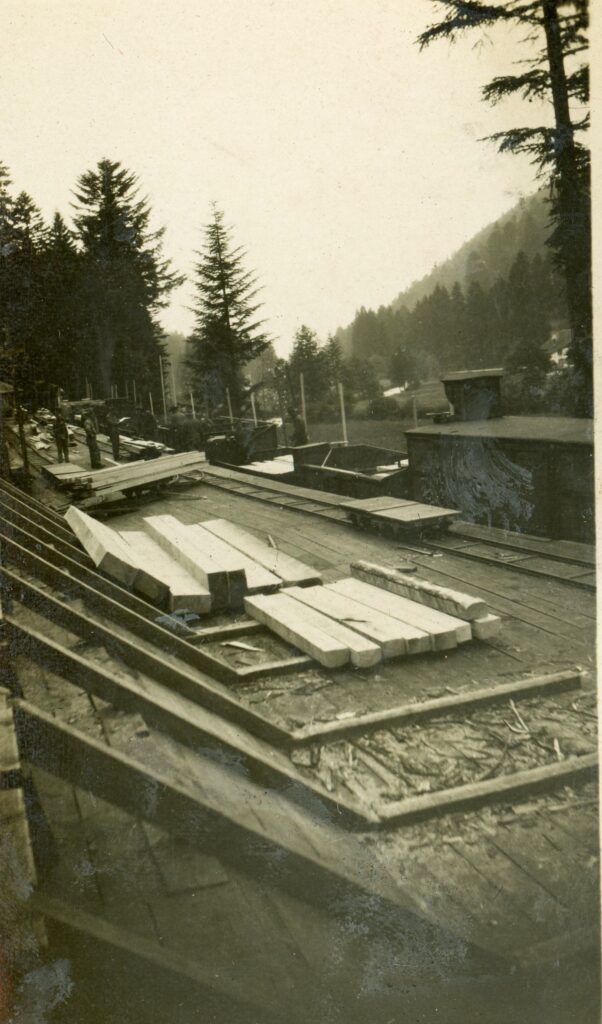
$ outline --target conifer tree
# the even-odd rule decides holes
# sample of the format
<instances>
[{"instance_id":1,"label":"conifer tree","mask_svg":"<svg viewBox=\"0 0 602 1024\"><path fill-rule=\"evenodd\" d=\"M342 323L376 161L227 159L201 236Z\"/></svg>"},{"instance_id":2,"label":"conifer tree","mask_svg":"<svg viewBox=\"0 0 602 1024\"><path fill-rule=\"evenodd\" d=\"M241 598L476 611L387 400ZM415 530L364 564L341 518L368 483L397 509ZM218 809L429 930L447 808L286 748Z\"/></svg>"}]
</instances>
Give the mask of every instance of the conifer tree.
<instances>
[{"instance_id":1,"label":"conifer tree","mask_svg":"<svg viewBox=\"0 0 602 1024\"><path fill-rule=\"evenodd\" d=\"M531 45L538 40L539 48L532 57L519 62L518 73L495 77L483 90L483 97L492 104L516 93L528 100L543 100L552 104L554 126L518 127L492 135L502 152L527 153L550 185L553 229L548 240L566 282L566 293L573 336L570 353L580 388L582 414L591 413L592 359L591 236L589 154L579 135L589 126L588 115L582 112L589 99L588 69L581 56L587 50L588 0L431 0L446 16L420 35L419 42L423 47L442 37L452 41L468 30L485 30L499 24L518 25L525 30L523 39Z\"/></svg>"},{"instance_id":2,"label":"conifer tree","mask_svg":"<svg viewBox=\"0 0 602 1024\"><path fill-rule=\"evenodd\" d=\"M45 229L40 212L29 195L23 191L14 198L10 194L10 176L3 164L0 168L0 338L2 345L0 367L3 376L15 382L23 394L33 393L33 378L44 371L48 356L44 343L44 299L40 271L40 255Z\"/></svg>"},{"instance_id":3,"label":"conifer tree","mask_svg":"<svg viewBox=\"0 0 602 1024\"><path fill-rule=\"evenodd\" d=\"M190 347L189 365L196 388L212 407L223 405L228 388L234 413L241 415L244 393L243 372L245 365L264 351L269 344L270 339L263 329L265 321L257 316L262 305L257 301L258 291L256 276L244 268L245 250L232 246L232 229L224 225L224 213L214 203L211 221L206 228L203 248L197 254L196 277L195 328L189 339Z\"/></svg>"},{"instance_id":4,"label":"conifer tree","mask_svg":"<svg viewBox=\"0 0 602 1024\"><path fill-rule=\"evenodd\" d=\"M163 333L158 322L158 313L172 289L184 280L170 269L170 262L161 254L164 229L150 230L151 210L147 199L140 198L137 177L117 162L104 159L78 179L75 195L75 227L84 257L80 298L87 315L88 377L102 394L109 395L111 383L137 380L138 393L144 393L152 387L157 390L159 374L159 359L163 349Z\"/></svg>"}]
</instances>

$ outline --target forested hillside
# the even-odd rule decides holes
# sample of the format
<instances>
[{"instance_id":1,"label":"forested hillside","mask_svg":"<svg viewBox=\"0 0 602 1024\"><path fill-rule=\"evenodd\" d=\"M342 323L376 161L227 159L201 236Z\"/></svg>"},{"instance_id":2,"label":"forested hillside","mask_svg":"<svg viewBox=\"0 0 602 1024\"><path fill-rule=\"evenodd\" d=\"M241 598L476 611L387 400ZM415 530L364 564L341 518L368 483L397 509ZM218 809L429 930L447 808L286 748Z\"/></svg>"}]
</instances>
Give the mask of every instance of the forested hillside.
<instances>
[{"instance_id":1,"label":"forested hillside","mask_svg":"<svg viewBox=\"0 0 602 1024\"><path fill-rule=\"evenodd\" d=\"M398 382L415 376L425 378L444 370L506 363L511 368L540 362L540 347L555 327L567 325L563 285L552 266L546 240L549 230L548 202L541 192L522 201L506 215L485 228L442 265L398 295L391 304L376 311L360 308L352 324L338 331L336 336L345 352L361 359L376 358L380 371Z\"/></svg>"}]
</instances>

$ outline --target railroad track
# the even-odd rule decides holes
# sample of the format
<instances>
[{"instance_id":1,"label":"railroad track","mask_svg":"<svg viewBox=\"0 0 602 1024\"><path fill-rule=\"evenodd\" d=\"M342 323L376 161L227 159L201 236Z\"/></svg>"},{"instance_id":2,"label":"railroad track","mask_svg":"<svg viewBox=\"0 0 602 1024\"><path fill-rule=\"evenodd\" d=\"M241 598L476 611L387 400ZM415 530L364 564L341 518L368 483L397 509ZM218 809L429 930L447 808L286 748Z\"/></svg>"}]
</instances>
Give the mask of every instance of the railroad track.
<instances>
[{"instance_id":1,"label":"railroad track","mask_svg":"<svg viewBox=\"0 0 602 1024\"><path fill-rule=\"evenodd\" d=\"M524 545L524 538L517 536L515 543L506 532L504 540L489 541L470 533L471 525L457 523L451 529L454 540L450 541L450 535L446 534L413 542L402 535L395 535L407 550L416 550L423 554L443 553L487 565L502 565L514 572L547 578L591 592L596 590L594 575L595 565L593 559L556 554L552 551L528 551ZM245 480L243 474L210 467L197 474L200 481L229 492L278 507L289 508L315 516L352 525L349 515L339 506L346 498L330 496L326 499L317 492L293 486L261 481L257 478Z\"/></svg>"}]
</instances>

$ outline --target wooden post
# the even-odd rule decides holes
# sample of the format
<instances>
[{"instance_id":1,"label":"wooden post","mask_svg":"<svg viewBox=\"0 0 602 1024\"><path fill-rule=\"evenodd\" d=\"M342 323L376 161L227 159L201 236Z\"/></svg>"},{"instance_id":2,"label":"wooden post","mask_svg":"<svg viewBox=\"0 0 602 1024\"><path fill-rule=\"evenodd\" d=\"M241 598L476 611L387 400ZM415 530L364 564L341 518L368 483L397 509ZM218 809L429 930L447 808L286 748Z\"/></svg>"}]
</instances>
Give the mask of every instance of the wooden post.
<instances>
[{"instance_id":1,"label":"wooden post","mask_svg":"<svg viewBox=\"0 0 602 1024\"><path fill-rule=\"evenodd\" d=\"M160 373L162 394L164 415L165 419L167 419L167 413L166 396L165 389L164 374L162 360L161 356L159 357Z\"/></svg>"},{"instance_id":2,"label":"wooden post","mask_svg":"<svg viewBox=\"0 0 602 1024\"><path fill-rule=\"evenodd\" d=\"M279 389L278 391L278 401L280 414L282 422L282 426L284 442L284 447L288 446L288 441L286 427L286 423L284 407L282 395Z\"/></svg>"},{"instance_id":3,"label":"wooden post","mask_svg":"<svg viewBox=\"0 0 602 1024\"><path fill-rule=\"evenodd\" d=\"M251 390L250 397L254 425L257 426L258 422L255 403L254 393Z\"/></svg>"},{"instance_id":4,"label":"wooden post","mask_svg":"<svg viewBox=\"0 0 602 1024\"><path fill-rule=\"evenodd\" d=\"M134 404L137 405L137 394L135 380L132 381L133 394Z\"/></svg>"},{"instance_id":5,"label":"wooden post","mask_svg":"<svg viewBox=\"0 0 602 1024\"><path fill-rule=\"evenodd\" d=\"M193 419L196 419L195 405L194 400L193 393L194 392L190 391L190 399Z\"/></svg>"},{"instance_id":6,"label":"wooden post","mask_svg":"<svg viewBox=\"0 0 602 1024\"><path fill-rule=\"evenodd\" d=\"M340 406L343 441L346 445L348 442L347 430L345 410L343 385L339 381L338 386L339 400Z\"/></svg>"},{"instance_id":7,"label":"wooden post","mask_svg":"<svg viewBox=\"0 0 602 1024\"><path fill-rule=\"evenodd\" d=\"M233 413L229 388L226 388L226 394L230 421L233 428Z\"/></svg>"},{"instance_id":8,"label":"wooden post","mask_svg":"<svg viewBox=\"0 0 602 1024\"><path fill-rule=\"evenodd\" d=\"M417 401L416 396L412 396L412 409L413 427L416 428L418 427Z\"/></svg>"},{"instance_id":9,"label":"wooden post","mask_svg":"<svg viewBox=\"0 0 602 1024\"><path fill-rule=\"evenodd\" d=\"M149 394L149 402L151 414L154 416L154 409L152 393L150 391Z\"/></svg>"},{"instance_id":10,"label":"wooden post","mask_svg":"<svg viewBox=\"0 0 602 1024\"><path fill-rule=\"evenodd\" d=\"M177 399L175 379L173 360L170 365L171 373L171 377L173 396L173 404L177 406Z\"/></svg>"},{"instance_id":11,"label":"wooden post","mask_svg":"<svg viewBox=\"0 0 602 1024\"><path fill-rule=\"evenodd\" d=\"M15 394L16 411L19 437L20 438L21 450L23 460L25 476L29 478L29 463L26 439L24 429L22 411L19 395L15 388L14 394Z\"/></svg>"},{"instance_id":12,"label":"wooden post","mask_svg":"<svg viewBox=\"0 0 602 1024\"><path fill-rule=\"evenodd\" d=\"M307 430L306 402L305 397L304 378L303 373L300 373L300 386L301 408L301 413L306 432Z\"/></svg>"}]
</instances>

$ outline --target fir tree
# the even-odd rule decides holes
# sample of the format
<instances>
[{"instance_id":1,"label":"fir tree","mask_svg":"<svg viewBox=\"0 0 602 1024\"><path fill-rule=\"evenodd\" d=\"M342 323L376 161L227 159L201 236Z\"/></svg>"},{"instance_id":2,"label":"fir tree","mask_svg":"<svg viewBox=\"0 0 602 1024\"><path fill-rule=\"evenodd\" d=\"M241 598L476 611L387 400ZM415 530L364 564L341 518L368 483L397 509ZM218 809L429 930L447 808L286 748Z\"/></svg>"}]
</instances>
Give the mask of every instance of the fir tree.
<instances>
[{"instance_id":1,"label":"fir tree","mask_svg":"<svg viewBox=\"0 0 602 1024\"><path fill-rule=\"evenodd\" d=\"M104 159L77 180L75 227L84 257L80 298L87 314L88 354L87 376L100 392L109 395L112 382L125 383L135 378L140 395L153 388L158 394L159 358L163 349L163 335L158 322L158 313L172 289L183 282L183 278L171 271L169 261L162 256L163 229L153 231L150 227L151 212L148 199L140 198L137 177L117 162Z\"/></svg>"},{"instance_id":2,"label":"fir tree","mask_svg":"<svg viewBox=\"0 0 602 1024\"><path fill-rule=\"evenodd\" d=\"M528 100L545 100L553 106L554 127L518 127L492 135L502 152L527 153L551 187L553 227L549 242L566 282L566 293L573 336L571 356L580 384L583 414L591 411L592 353L591 250L589 155L579 136L589 126L588 115L574 117L573 110L581 110L588 102L588 69L580 56L587 48L588 0L506 0L499 2L480 0L432 0L446 12L443 20L429 27L418 39L423 47L440 38L453 40L468 30L485 30L497 24L517 24L525 29L524 38L530 44L539 39L540 46L534 57L520 62L519 73L497 77L483 89L484 98L493 104L516 93Z\"/></svg>"},{"instance_id":3,"label":"fir tree","mask_svg":"<svg viewBox=\"0 0 602 1024\"><path fill-rule=\"evenodd\" d=\"M245 365L258 356L267 348L270 340L263 328L265 321L257 316L262 305L257 301L258 289L255 274L244 269L245 251L241 248L232 248L232 229L225 226L223 214L214 203L212 220L206 228L204 246L197 254L196 277L195 328L189 340L191 349L189 364L195 386L213 408L225 402L228 388L234 413L240 416L244 392L243 372Z\"/></svg>"},{"instance_id":4,"label":"fir tree","mask_svg":"<svg viewBox=\"0 0 602 1024\"><path fill-rule=\"evenodd\" d=\"M316 333L306 325L302 325L296 333L292 351L289 361L289 368L292 391L298 403L300 399L300 375L303 374L304 389L306 402L311 405L320 402L323 397L328 386L328 381L324 353L320 348Z\"/></svg>"}]
</instances>

